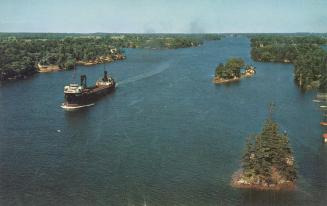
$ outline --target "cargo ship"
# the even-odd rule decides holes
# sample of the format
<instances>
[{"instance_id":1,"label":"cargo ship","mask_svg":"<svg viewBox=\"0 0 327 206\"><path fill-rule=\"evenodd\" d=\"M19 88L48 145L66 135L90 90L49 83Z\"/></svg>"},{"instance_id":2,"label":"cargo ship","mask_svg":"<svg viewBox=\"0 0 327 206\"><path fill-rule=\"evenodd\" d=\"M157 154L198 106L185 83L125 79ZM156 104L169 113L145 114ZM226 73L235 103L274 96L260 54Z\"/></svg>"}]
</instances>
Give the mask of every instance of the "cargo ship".
<instances>
[{"instance_id":1,"label":"cargo ship","mask_svg":"<svg viewBox=\"0 0 327 206\"><path fill-rule=\"evenodd\" d=\"M104 75L103 78L97 81L96 82L95 86L88 87L87 84L86 79L86 75L81 75L80 80L80 85L78 84L71 84L67 86L64 87L64 103L60 106L64 109L69 110L80 109L78 108L88 107L94 105L96 100L105 95L111 92L115 89L116 85L116 84L113 78L107 74L107 71L104 71Z\"/></svg>"}]
</instances>

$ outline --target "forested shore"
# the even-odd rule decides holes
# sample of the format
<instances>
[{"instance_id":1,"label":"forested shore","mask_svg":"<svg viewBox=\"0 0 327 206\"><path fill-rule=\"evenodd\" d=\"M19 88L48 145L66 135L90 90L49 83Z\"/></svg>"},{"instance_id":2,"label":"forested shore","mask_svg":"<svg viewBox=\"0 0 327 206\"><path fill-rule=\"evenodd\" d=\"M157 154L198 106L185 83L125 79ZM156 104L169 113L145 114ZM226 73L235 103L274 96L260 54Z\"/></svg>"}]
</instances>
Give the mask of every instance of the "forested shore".
<instances>
[{"instance_id":1,"label":"forested shore","mask_svg":"<svg viewBox=\"0 0 327 206\"><path fill-rule=\"evenodd\" d=\"M294 79L298 86L304 90L313 89L317 89L325 91L327 90L327 52L321 46L327 44L327 38L318 36L297 36L275 35L258 35L251 37L251 55L254 60L264 62L269 62L290 63L294 64Z\"/></svg>"},{"instance_id":2,"label":"forested shore","mask_svg":"<svg viewBox=\"0 0 327 206\"><path fill-rule=\"evenodd\" d=\"M213 34L119 34L104 34L100 33L92 34L72 34L38 33L0 33L0 80L23 79L38 72L46 72L48 68L56 68L48 71L67 70L72 69L77 64L90 65L109 62L117 60L121 60L125 58L122 48L138 48L161 49L171 49L193 47L199 46L206 40L219 40L222 36Z\"/></svg>"}]
</instances>

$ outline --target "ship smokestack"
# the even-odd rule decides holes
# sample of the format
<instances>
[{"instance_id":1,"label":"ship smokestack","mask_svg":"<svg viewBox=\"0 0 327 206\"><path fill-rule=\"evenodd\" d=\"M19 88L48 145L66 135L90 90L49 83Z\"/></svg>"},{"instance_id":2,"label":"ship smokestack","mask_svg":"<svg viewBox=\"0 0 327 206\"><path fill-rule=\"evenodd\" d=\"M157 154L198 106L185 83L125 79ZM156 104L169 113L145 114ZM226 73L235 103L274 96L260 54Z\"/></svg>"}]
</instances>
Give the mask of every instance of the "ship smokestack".
<instances>
[{"instance_id":1,"label":"ship smokestack","mask_svg":"<svg viewBox=\"0 0 327 206\"><path fill-rule=\"evenodd\" d=\"M82 85L85 89L87 86L87 84L86 79L87 81L86 75L81 75L80 80L81 87Z\"/></svg>"},{"instance_id":2,"label":"ship smokestack","mask_svg":"<svg viewBox=\"0 0 327 206\"><path fill-rule=\"evenodd\" d=\"M104 81L108 81L108 78L107 71L104 71L104 76L102 80Z\"/></svg>"}]
</instances>

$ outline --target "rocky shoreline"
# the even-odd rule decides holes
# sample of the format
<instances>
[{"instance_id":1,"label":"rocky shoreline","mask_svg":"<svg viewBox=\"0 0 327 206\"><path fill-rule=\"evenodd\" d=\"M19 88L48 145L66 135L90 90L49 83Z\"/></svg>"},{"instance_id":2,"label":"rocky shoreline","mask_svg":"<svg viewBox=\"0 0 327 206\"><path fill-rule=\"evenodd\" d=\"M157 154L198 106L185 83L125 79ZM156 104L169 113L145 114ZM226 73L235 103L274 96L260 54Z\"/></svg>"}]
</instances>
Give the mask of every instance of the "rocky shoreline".
<instances>
[{"instance_id":1,"label":"rocky shoreline","mask_svg":"<svg viewBox=\"0 0 327 206\"><path fill-rule=\"evenodd\" d=\"M77 61L76 64L78 65L89 66L99 64L108 63L118 60L124 60L126 57L124 55L120 54L116 54L112 55L102 56L97 57L93 60L85 61Z\"/></svg>"},{"instance_id":2,"label":"rocky shoreline","mask_svg":"<svg viewBox=\"0 0 327 206\"><path fill-rule=\"evenodd\" d=\"M85 61L78 61L77 60L76 65L88 66L92 66L92 65L108 63L119 60L124 60L126 57L124 55L120 54L114 54L116 55L101 56L97 57L93 60ZM58 65L44 65L38 64L37 66L39 74L40 73L55 72L65 70Z\"/></svg>"},{"instance_id":3,"label":"rocky shoreline","mask_svg":"<svg viewBox=\"0 0 327 206\"><path fill-rule=\"evenodd\" d=\"M100 56L93 60L85 61L78 61L77 60L76 65L90 66L99 64L108 63L119 60L124 60L126 57L124 55L120 54L116 54L114 55ZM65 70L58 65L43 65L39 64L37 65L38 71L38 73L44 73L55 72Z\"/></svg>"},{"instance_id":4,"label":"rocky shoreline","mask_svg":"<svg viewBox=\"0 0 327 206\"><path fill-rule=\"evenodd\" d=\"M38 64L37 66L39 74L40 73L54 72L62 70L59 66L60 65L44 65Z\"/></svg>"},{"instance_id":5,"label":"rocky shoreline","mask_svg":"<svg viewBox=\"0 0 327 206\"><path fill-rule=\"evenodd\" d=\"M214 77L213 82L213 83L220 84L232 82L237 81L238 81L242 78L233 77L235 78L230 79L226 79L218 77Z\"/></svg>"},{"instance_id":6,"label":"rocky shoreline","mask_svg":"<svg viewBox=\"0 0 327 206\"><path fill-rule=\"evenodd\" d=\"M215 76L213 80L213 83L217 84L221 84L226 83L238 81L242 79L242 78L253 77L256 72L254 67L250 67L252 68L246 70L246 71L242 73L240 77L238 77L234 76L233 78L229 79L225 79L218 76Z\"/></svg>"},{"instance_id":7,"label":"rocky shoreline","mask_svg":"<svg viewBox=\"0 0 327 206\"><path fill-rule=\"evenodd\" d=\"M259 181L260 178L252 178L250 179L245 177L242 170L238 170L240 171L235 172L232 178L230 185L235 188L244 189L266 190L285 190L292 191L296 189L296 183L291 181L285 180L285 179L280 177L280 175L278 181L276 178L276 181L278 182L269 184L265 182Z\"/></svg>"},{"instance_id":8,"label":"rocky shoreline","mask_svg":"<svg viewBox=\"0 0 327 206\"><path fill-rule=\"evenodd\" d=\"M61 71L65 71L67 69L65 69L60 66L55 64L47 65L42 65L39 63L35 65L33 70L28 72L20 73L7 74L5 73L0 75L0 81L4 81L21 80L26 79L31 76L37 73L48 73ZM89 66L99 64L108 63L119 60L124 60L126 57L122 54L117 54L105 56L102 56L98 57L94 60L86 61L77 61L76 64L77 65Z\"/></svg>"}]
</instances>

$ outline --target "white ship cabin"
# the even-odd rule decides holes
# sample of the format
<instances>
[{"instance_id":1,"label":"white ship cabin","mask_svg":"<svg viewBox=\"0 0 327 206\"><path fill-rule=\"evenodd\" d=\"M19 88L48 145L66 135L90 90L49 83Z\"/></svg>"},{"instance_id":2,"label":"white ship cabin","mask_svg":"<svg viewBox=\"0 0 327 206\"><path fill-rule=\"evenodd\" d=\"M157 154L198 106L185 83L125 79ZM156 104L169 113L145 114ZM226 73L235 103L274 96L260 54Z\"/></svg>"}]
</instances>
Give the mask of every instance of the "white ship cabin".
<instances>
[{"instance_id":1,"label":"white ship cabin","mask_svg":"<svg viewBox=\"0 0 327 206\"><path fill-rule=\"evenodd\" d=\"M103 79L96 81L96 86L109 86L113 84L113 81L111 77L110 76L107 80L103 80Z\"/></svg>"},{"instance_id":2,"label":"white ship cabin","mask_svg":"<svg viewBox=\"0 0 327 206\"><path fill-rule=\"evenodd\" d=\"M111 76L107 75L107 71L104 71L104 75L103 78L97 81L96 84L97 87L102 86L110 86L114 84L114 81Z\"/></svg>"},{"instance_id":3,"label":"white ship cabin","mask_svg":"<svg viewBox=\"0 0 327 206\"><path fill-rule=\"evenodd\" d=\"M64 93L74 94L79 93L81 93L84 88L82 88L84 87L77 84L70 84L69 86L65 86L64 89Z\"/></svg>"}]
</instances>

